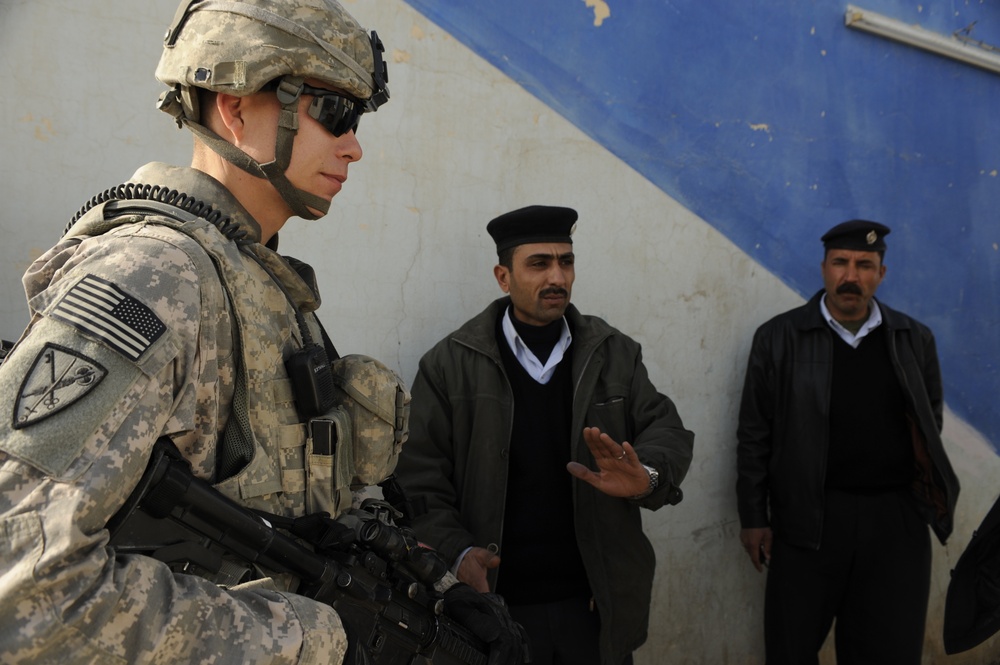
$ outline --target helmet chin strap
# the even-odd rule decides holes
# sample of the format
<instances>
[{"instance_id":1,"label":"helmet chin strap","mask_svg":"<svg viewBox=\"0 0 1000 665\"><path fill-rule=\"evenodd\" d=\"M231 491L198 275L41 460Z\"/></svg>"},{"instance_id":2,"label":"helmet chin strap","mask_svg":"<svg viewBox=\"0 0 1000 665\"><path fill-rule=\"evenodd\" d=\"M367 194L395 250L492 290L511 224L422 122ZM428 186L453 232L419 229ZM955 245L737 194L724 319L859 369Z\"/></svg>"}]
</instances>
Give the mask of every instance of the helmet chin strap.
<instances>
[{"instance_id":1,"label":"helmet chin strap","mask_svg":"<svg viewBox=\"0 0 1000 665\"><path fill-rule=\"evenodd\" d=\"M304 79L297 77L285 77L280 82L277 93L278 99L282 106L279 116L275 146L275 157L272 161L262 164L185 113L180 96L179 86L162 94L157 107L173 116L178 124L186 127L196 135L218 155L252 176L268 180L274 187L296 216L309 220L319 219L328 212L331 202L314 194L294 187L285 174L290 162L294 139L298 129L298 104ZM309 209L319 210L319 215Z\"/></svg>"}]
</instances>

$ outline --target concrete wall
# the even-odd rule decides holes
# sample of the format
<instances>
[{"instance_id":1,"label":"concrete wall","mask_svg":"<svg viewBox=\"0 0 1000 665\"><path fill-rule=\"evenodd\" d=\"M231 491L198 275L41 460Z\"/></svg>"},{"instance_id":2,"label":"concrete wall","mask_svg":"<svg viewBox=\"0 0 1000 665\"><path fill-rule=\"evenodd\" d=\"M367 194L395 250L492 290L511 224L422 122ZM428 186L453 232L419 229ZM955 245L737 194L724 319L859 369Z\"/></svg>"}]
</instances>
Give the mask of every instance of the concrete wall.
<instances>
[{"instance_id":1,"label":"concrete wall","mask_svg":"<svg viewBox=\"0 0 1000 665\"><path fill-rule=\"evenodd\" d=\"M356 0L345 4L363 24L378 30L387 47L392 101L374 116L364 118L359 135L365 154L326 218L312 223L293 219L281 234L281 250L315 265L325 299L321 314L340 351L377 356L411 381L421 353L500 294L490 273L496 256L484 225L494 215L532 202L567 205L578 209L576 302L583 311L602 316L641 342L653 382L675 401L687 426L696 432L695 456L681 505L647 515L646 524L659 557L650 640L636 655L639 665L762 663L763 576L755 573L739 544L734 492L736 412L746 356L754 328L767 317L803 302L801 297L700 218L400 0ZM0 4L0 134L0 192L5 203L0 218L0 337L16 338L26 321L19 276L30 260L56 241L65 223L90 196L128 178L136 167L150 160L188 163L191 139L153 106L161 86L152 78L164 31L176 7L172 0L3 0ZM1000 661L1000 640L956 658L942 656L940 632L948 573L997 493L1000 461L989 442L949 412L945 429L946 445L963 483L956 530L947 547L937 545L924 663L992 663ZM817 289L819 251L790 257L816 266ZM828 645L823 663L833 663Z\"/></svg>"}]
</instances>

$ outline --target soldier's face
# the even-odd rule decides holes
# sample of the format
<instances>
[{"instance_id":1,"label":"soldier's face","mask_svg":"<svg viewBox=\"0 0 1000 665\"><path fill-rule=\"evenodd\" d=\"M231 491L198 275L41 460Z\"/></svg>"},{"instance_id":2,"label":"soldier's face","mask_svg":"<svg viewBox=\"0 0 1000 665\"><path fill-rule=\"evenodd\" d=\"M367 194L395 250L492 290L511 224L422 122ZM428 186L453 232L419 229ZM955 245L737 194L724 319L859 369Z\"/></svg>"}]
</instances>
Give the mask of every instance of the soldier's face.
<instances>
[{"instance_id":1,"label":"soldier's face","mask_svg":"<svg viewBox=\"0 0 1000 665\"><path fill-rule=\"evenodd\" d=\"M855 321L867 317L869 304L884 276L886 270L877 252L873 252L838 249L831 249L827 253L821 265L826 294L826 305L834 318L843 321Z\"/></svg>"},{"instance_id":2,"label":"soldier's face","mask_svg":"<svg viewBox=\"0 0 1000 665\"><path fill-rule=\"evenodd\" d=\"M290 164L286 172L288 179L298 188L329 200L339 193L347 179L349 164L361 160L363 152L354 132L349 131L337 137L310 115L307 110L313 98L304 94L299 101L299 128L294 141ZM319 88L330 90L329 86L317 80L306 80L307 84Z\"/></svg>"},{"instance_id":3,"label":"soldier's face","mask_svg":"<svg viewBox=\"0 0 1000 665\"><path fill-rule=\"evenodd\" d=\"M313 95L303 95L298 105L298 129L294 139L290 162L284 174L296 188L312 193L329 201L340 192L348 176L348 165L362 158L363 152L353 130L336 137L307 112ZM278 124L281 106L273 92L264 92L244 98L243 119L247 124L240 147L261 164L274 160ZM333 90L321 81L310 79L305 82L312 87Z\"/></svg>"},{"instance_id":4,"label":"soldier's face","mask_svg":"<svg viewBox=\"0 0 1000 665\"><path fill-rule=\"evenodd\" d=\"M497 265L493 272L502 290L510 295L514 314L520 321L533 325L545 325L562 317L570 302L572 286L575 278L574 256L571 243L533 243L519 246L515 249L512 261L513 268Z\"/></svg>"}]
</instances>

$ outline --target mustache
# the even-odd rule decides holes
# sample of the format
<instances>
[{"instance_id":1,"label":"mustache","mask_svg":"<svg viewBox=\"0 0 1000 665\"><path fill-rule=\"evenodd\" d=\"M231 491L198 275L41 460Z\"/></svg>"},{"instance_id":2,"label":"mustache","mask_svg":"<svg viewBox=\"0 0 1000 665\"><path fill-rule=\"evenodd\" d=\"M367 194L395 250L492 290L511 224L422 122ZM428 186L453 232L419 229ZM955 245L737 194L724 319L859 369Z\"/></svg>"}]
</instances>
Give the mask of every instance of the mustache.
<instances>
[{"instance_id":1,"label":"mustache","mask_svg":"<svg viewBox=\"0 0 1000 665\"><path fill-rule=\"evenodd\" d=\"M863 295L861 290L859 286L855 284L851 283L845 283L836 288L836 294L852 294L860 296Z\"/></svg>"},{"instance_id":2,"label":"mustache","mask_svg":"<svg viewBox=\"0 0 1000 665\"><path fill-rule=\"evenodd\" d=\"M539 292L539 297L546 297L552 295L558 295L568 297L568 291L560 287L549 287L544 289Z\"/></svg>"}]
</instances>

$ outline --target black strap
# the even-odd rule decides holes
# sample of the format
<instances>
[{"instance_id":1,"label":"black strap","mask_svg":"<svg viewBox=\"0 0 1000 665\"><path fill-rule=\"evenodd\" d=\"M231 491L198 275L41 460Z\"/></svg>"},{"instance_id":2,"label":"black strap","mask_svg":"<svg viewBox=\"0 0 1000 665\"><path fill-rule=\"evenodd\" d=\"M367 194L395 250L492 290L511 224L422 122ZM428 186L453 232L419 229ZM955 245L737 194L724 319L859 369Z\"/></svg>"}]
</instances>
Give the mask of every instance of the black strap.
<instances>
[{"instance_id":1,"label":"black strap","mask_svg":"<svg viewBox=\"0 0 1000 665\"><path fill-rule=\"evenodd\" d=\"M396 519L400 526L409 527L415 517L419 517L427 512L426 501L422 495L412 499L405 491L394 474L377 484L382 489L383 499L403 516Z\"/></svg>"},{"instance_id":2,"label":"black strap","mask_svg":"<svg viewBox=\"0 0 1000 665\"><path fill-rule=\"evenodd\" d=\"M167 31L165 39L165 46L173 47L182 28L191 12L191 6L201 0L188 0L181 3L176 12L173 20Z\"/></svg>"},{"instance_id":3,"label":"black strap","mask_svg":"<svg viewBox=\"0 0 1000 665\"><path fill-rule=\"evenodd\" d=\"M4 362L3 361L14 347L14 343L6 340L0 340L0 363ZM325 331L324 333L324 339L325 337Z\"/></svg>"}]
</instances>

